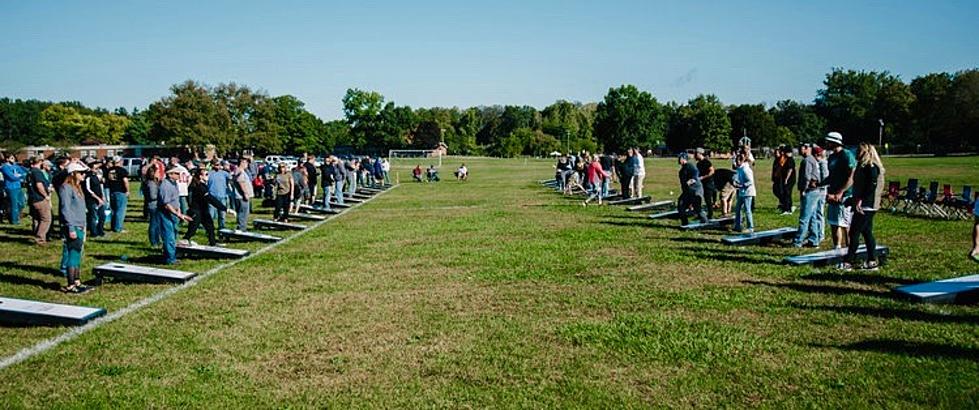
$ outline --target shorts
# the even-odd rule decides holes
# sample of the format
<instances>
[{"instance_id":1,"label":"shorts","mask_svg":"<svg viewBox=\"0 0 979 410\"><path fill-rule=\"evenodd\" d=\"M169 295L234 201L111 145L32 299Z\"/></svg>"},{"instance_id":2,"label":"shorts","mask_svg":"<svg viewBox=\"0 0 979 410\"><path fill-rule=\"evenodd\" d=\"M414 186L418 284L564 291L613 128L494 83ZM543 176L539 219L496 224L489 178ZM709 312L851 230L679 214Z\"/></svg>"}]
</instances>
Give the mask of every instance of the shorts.
<instances>
[{"instance_id":1,"label":"shorts","mask_svg":"<svg viewBox=\"0 0 979 410\"><path fill-rule=\"evenodd\" d=\"M851 223L853 213L852 208L841 203L829 203L827 209L827 222L832 226L838 226L840 227L849 228Z\"/></svg>"},{"instance_id":2,"label":"shorts","mask_svg":"<svg viewBox=\"0 0 979 410\"><path fill-rule=\"evenodd\" d=\"M737 188L733 184L727 183L720 191L720 199L725 202L730 201L734 198L736 191L737 193Z\"/></svg>"}]
</instances>

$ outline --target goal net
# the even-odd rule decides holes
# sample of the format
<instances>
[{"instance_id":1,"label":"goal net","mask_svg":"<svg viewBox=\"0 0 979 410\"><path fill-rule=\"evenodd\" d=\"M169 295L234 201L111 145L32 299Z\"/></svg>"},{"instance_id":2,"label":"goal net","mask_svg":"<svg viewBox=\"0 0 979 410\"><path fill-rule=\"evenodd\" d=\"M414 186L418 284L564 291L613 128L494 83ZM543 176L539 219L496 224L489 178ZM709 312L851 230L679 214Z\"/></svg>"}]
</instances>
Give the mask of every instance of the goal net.
<instances>
[{"instance_id":1,"label":"goal net","mask_svg":"<svg viewBox=\"0 0 979 410\"><path fill-rule=\"evenodd\" d=\"M393 162L396 159L418 159L416 160L438 159L438 167L441 167L442 163L442 156L440 150L389 150L388 158Z\"/></svg>"}]
</instances>

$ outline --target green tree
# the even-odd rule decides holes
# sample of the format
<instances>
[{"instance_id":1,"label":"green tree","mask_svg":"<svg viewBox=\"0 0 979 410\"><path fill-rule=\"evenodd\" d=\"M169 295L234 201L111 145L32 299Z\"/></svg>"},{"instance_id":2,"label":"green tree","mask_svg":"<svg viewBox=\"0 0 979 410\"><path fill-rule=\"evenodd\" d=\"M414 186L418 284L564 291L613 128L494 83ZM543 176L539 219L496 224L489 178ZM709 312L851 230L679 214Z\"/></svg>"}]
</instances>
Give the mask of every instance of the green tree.
<instances>
[{"instance_id":1,"label":"green tree","mask_svg":"<svg viewBox=\"0 0 979 410\"><path fill-rule=\"evenodd\" d=\"M632 85L624 85L617 88L611 88L602 101L597 105L594 120L594 134L599 144L603 146L606 151L616 151L620 152L631 147L641 147L648 148L661 145L665 138L667 116L662 107L650 93L640 90Z\"/></svg>"},{"instance_id":2,"label":"green tree","mask_svg":"<svg viewBox=\"0 0 979 410\"><path fill-rule=\"evenodd\" d=\"M234 137L232 130L231 118L225 106L217 102L206 87L190 80L170 87L172 94L150 105L148 114L152 124L149 135L154 142L180 146L186 146L196 150L202 150L207 144L213 144L221 152L231 149Z\"/></svg>"},{"instance_id":3,"label":"green tree","mask_svg":"<svg viewBox=\"0 0 979 410\"><path fill-rule=\"evenodd\" d=\"M819 90L815 103L817 111L826 119L830 129L842 132L847 143L866 141L877 142L878 136L879 120L884 120L885 124L884 134L894 139L907 136L910 131L910 108L914 98L909 87L897 77L886 72L861 71L833 69L824 80L824 89Z\"/></svg>"},{"instance_id":4,"label":"green tree","mask_svg":"<svg viewBox=\"0 0 979 410\"><path fill-rule=\"evenodd\" d=\"M350 127L350 144L356 149L365 148L372 135L376 134L381 126L380 113L384 107L385 99L380 93L355 89L348 89L342 101L345 117Z\"/></svg>"},{"instance_id":5,"label":"green tree","mask_svg":"<svg viewBox=\"0 0 979 410\"><path fill-rule=\"evenodd\" d=\"M819 143L827 132L826 127L826 121L816 113L813 106L790 100L783 100L778 102L768 111L773 115L776 125L788 128L799 142L804 142Z\"/></svg>"},{"instance_id":6,"label":"green tree","mask_svg":"<svg viewBox=\"0 0 979 410\"><path fill-rule=\"evenodd\" d=\"M731 123L724 106L715 95L700 95L681 106L670 106L671 115L668 147L675 152L697 147L703 147L718 152L725 152L731 148L730 138L732 131Z\"/></svg>"},{"instance_id":7,"label":"green tree","mask_svg":"<svg viewBox=\"0 0 979 410\"><path fill-rule=\"evenodd\" d=\"M369 145L379 152L386 153L391 149L405 148L412 143L412 135L417 125L418 121L417 116L413 110L407 106L397 106L392 102L388 102L380 114L380 124L379 129L374 141Z\"/></svg>"},{"instance_id":8,"label":"green tree","mask_svg":"<svg viewBox=\"0 0 979 410\"><path fill-rule=\"evenodd\" d=\"M752 139L753 146L760 147L773 147L778 145L778 131L774 117L765 108L763 104L743 104L730 107L728 113L730 120L731 127L730 140L730 146L736 146L745 133Z\"/></svg>"},{"instance_id":9,"label":"green tree","mask_svg":"<svg viewBox=\"0 0 979 410\"><path fill-rule=\"evenodd\" d=\"M955 75L949 97L951 117L948 126L950 135L955 137L948 143L954 150L979 149L979 70L974 69L959 72Z\"/></svg>"}]
</instances>

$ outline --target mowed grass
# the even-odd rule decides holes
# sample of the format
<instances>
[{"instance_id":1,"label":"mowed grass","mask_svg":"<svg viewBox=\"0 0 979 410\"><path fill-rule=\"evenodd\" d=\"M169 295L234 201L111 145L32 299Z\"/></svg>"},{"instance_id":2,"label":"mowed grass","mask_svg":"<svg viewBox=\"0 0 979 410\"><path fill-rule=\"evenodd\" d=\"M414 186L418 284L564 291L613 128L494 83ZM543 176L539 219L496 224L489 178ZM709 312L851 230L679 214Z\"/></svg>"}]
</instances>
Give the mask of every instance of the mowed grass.
<instances>
[{"instance_id":1,"label":"mowed grass","mask_svg":"<svg viewBox=\"0 0 979 410\"><path fill-rule=\"evenodd\" d=\"M411 161L395 164L402 186L284 245L221 272L187 290L5 370L0 388L0 407L661 407L754 406L777 407L925 407L974 408L979 400L979 307L914 304L896 298L890 290L897 285L978 272L979 268L966 259L972 222L933 220L883 214L876 221L879 242L891 247L890 263L878 273L847 273L781 265L781 257L801 253L785 246L727 247L719 242L722 232L681 232L676 221L653 221L616 207L581 207L579 199L566 198L535 183L554 174L549 160L465 159L447 159L440 184L409 183ZM4 241L2 294L117 309L167 286L112 283L79 298L60 294L45 283L61 281L44 269L57 268L57 251ZM888 179L935 178L947 183L979 185L979 162L975 158L887 159ZM92 255L129 253L131 259L147 253L144 228L132 224L120 245L109 240L89 243L86 273L96 262ZM673 160L650 160L646 191L666 200L678 188ZM63 328L1 328L4 355L67 330ZM795 225L795 217L775 215L774 198L762 188L756 222L761 229ZM472 180L463 183L448 180L460 160L471 166ZM756 172L761 188L770 163L760 161ZM201 261L181 266L203 270L216 263Z\"/></svg>"}]
</instances>

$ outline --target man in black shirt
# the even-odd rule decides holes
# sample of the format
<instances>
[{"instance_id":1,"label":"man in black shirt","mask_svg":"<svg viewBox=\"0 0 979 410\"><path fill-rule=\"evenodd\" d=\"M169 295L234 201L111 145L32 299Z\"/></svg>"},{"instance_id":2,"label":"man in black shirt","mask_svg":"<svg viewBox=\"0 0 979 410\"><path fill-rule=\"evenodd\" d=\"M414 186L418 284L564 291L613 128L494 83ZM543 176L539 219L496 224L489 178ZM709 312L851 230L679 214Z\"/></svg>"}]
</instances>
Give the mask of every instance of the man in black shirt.
<instances>
[{"instance_id":1,"label":"man in black shirt","mask_svg":"<svg viewBox=\"0 0 979 410\"><path fill-rule=\"evenodd\" d=\"M682 225L688 225L688 211L691 207L701 223L706 223L708 220L705 212L702 207L704 192L703 186L699 177L699 173L694 165L689 163L689 156L685 151L679 155L678 160L680 167L678 175L682 193L678 201L678 209Z\"/></svg>"},{"instance_id":2,"label":"man in black shirt","mask_svg":"<svg viewBox=\"0 0 979 410\"><path fill-rule=\"evenodd\" d=\"M308 186L307 194L305 199L309 204L316 199L318 186L318 172L315 163L315 157L312 155L307 155L307 161L303 164L307 172Z\"/></svg>"},{"instance_id":3,"label":"man in black shirt","mask_svg":"<svg viewBox=\"0 0 979 410\"><path fill-rule=\"evenodd\" d=\"M111 215L111 230L118 233L123 232L123 226L127 209L129 189L129 173L123 166L122 157L115 157L106 174L107 183L110 197Z\"/></svg>"},{"instance_id":4,"label":"man in black shirt","mask_svg":"<svg viewBox=\"0 0 979 410\"><path fill-rule=\"evenodd\" d=\"M89 233L89 237L95 238L104 236L105 210L106 202L104 196L104 188L102 180L102 162L93 159L88 162L90 169L86 176L84 183L84 193L87 209L87 222Z\"/></svg>"},{"instance_id":5,"label":"man in black shirt","mask_svg":"<svg viewBox=\"0 0 979 410\"><path fill-rule=\"evenodd\" d=\"M713 208L717 199L717 190L714 181L714 176L715 170L712 163L707 157L704 148L697 148L695 152L695 158L697 161L696 167L698 171L700 181L703 186L706 211L708 219L713 218Z\"/></svg>"},{"instance_id":6,"label":"man in black shirt","mask_svg":"<svg viewBox=\"0 0 979 410\"><path fill-rule=\"evenodd\" d=\"M31 160L31 167L28 176L28 184L27 188L30 207L30 214L32 218L32 231L35 242L39 245L43 245L47 243L47 236L51 226L52 219L50 195L51 194L49 173L50 167L47 162L42 157L38 157Z\"/></svg>"}]
</instances>

